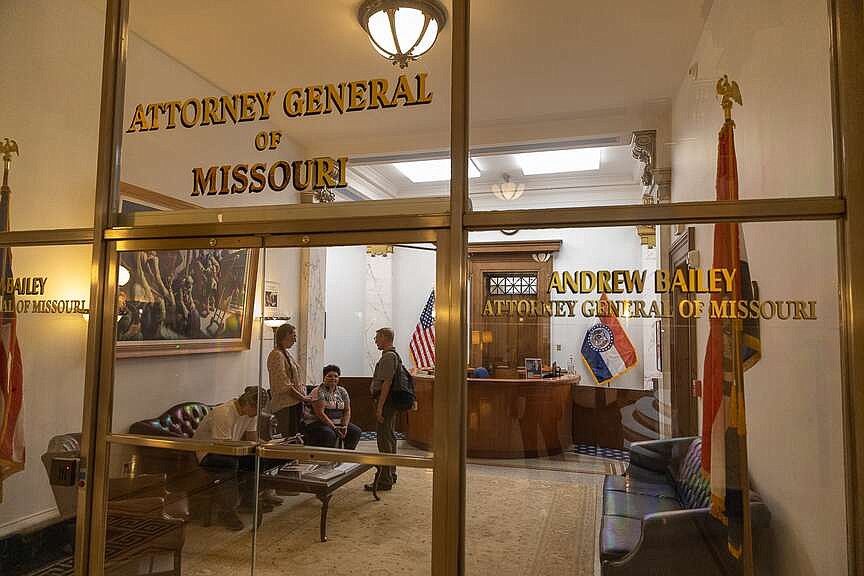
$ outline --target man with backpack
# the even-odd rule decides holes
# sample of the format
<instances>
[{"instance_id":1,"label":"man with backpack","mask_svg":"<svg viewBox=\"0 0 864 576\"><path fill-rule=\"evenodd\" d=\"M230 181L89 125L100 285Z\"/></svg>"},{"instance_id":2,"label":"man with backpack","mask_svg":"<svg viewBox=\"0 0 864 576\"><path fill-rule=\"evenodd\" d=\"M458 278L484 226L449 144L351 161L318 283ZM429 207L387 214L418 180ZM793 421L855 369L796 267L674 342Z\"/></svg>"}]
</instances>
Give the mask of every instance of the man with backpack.
<instances>
[{"instance_id":1,"label":"man with backpack","mask_svg":"<svg viewBox=\"0 0 864 576\"><path fill-rule=\"evenodd\" d=\"M376 429L378 452L396 454L395 420L399 412L410 408L414 399L413 380L402 364L401 359L393 346L394 334L392 328L385 327L377 330L374 341L381 352L381 356L376 365L373 376L370 391L374 402L377 422ZM373 484L366 484L364 489L372 491L374 487L379 491L391 490L397 479L396 466L379 466Z\"/></svg>"}]
</instances>

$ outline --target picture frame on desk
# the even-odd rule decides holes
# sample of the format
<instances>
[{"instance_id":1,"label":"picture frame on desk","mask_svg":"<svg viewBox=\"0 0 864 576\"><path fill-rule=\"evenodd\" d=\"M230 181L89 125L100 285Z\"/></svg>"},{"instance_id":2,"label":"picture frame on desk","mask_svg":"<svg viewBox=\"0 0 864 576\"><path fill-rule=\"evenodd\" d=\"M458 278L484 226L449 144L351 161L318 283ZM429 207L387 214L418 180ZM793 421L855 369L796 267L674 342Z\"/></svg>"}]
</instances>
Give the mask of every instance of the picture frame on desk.
<instances>
[{"instance_id":1,"label":"picture frame on desk","mask_svg":"<svg viewBox=\"0 0 864 576\"><path fill-rule=\"evenodd\" d=\"M538 379L542 378L542 359L538 358L526 358L524 362L525 362L525 370L527 379Z\"/></svg>"}]
</instances>

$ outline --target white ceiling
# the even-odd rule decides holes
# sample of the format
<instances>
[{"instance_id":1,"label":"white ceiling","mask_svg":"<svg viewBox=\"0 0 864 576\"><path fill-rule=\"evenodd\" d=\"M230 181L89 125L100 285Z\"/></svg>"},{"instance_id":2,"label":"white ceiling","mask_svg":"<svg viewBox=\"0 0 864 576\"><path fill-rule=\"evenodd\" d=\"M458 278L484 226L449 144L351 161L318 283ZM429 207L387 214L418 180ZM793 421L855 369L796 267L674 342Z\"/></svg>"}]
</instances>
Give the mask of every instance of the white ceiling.
<instances>
[{"instance_id":1,"label":"white ceiling","mask_svg":"<svg viewBox=\"0 0 864 576\"><path fill-rule=\"evenodd\" d=\"M574 119L601 118L669 101L684 78L708 8L708 0L617 0L613 2L565 0L473 0L471 19L471 123L473 132L487 144L544 139L542 127L566 127ZM183 0L136 0L131 4L130 29L226 92L270 89L283 90L315 84L382 77L394 79L400 72L374 52L355 17L360 0ZM406 72L428 72L435 99L431 105L328 116L289 119L277 114L291 138L315 153L362 155L367 152L388 154L447 148L449 127L449 78L452 23L448 23L432 50ZM604 129L603 121L593 123L592 134L571 132L557 137L578 138L627 130Z\"/></svg>"},{"instance_id":2,"label":"white ceiling","mask_svg":"<svg viewBox=\"0 0 864 576\"><path fill-rule=\"evenodd\" d=\"M481 172L480 176L469 180L469 192L476 209L497 209L508 208L532 208L565 205L592 205L600 202L620 204L641 202L640 164L634 160L628 146L608 146L602 148L599 170L528 176L523 175L513 153L494 154L487 151L479 154L472 154L472 160ZM422 183L414 183L394 167L391 161L378 160L368 164L354 164L349 170L350 189L347 194L340 192L337 197L345 200L368 199L384 199L411 196L443 196L449 193L449 181ZM505 173L515 182L525 186L521 199L505 202L494 196L492 186L503 181Z\"/></svg>"}]
</instances>

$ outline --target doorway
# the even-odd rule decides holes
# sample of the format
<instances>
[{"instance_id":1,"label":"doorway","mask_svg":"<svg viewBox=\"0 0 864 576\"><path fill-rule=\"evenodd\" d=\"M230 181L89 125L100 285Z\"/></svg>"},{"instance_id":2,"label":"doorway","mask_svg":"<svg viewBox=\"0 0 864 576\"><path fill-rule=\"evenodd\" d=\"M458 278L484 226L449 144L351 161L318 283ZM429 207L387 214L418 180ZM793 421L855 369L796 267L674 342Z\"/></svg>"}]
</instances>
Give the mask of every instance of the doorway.
<instances>
[{"instance_id":1,"label":"doorway","mask_svg":"<svg viewBox=\"0 0 864 576\"><path fill-rule=\"evenodd\" d=\"M324 540L341 540L345 546L360 536L358 510L368 511L363 527L385 520L388 503L403 507L404 530L414 530L411 559L399 561L407 572L427 571L431 563L433 484L440 479L431 451L410 450L400 434L397 454L380 451L368 389L379 352L372 341L377 327L395 328L397 352L409 362L410 325L418 323L429 294L441 281L438 231L420 231L337 234L283 235L202 240L123 241L113 244L107 301L120 318L109 337L113 350L103 372L113 405L106 417L107 464L94 478L108 492L107 503L94 511L97 545L106 573L128 573L141 563L170 574L203 574L214 561L239 572L267 575L298 564L300 550ZM332 446L292 443L272 421L274 393L268 359L275 347L278 326L293 324L297 338L286 349L311 398L323 380L322 370L353 377L337 384L350 395L351 416L342 408L342 417L362 429L349 450L347 439ZM252 426L242 438L198 439L196 432L211 412L233 402L246 406L249 389L258 391ZM398 466L399 487L376 494L364 487L375 483L377 466ZM154 535L121 549L115 544L131 521L144 522ZM433 409L431 395L421 408L430 435L443 403ZM394 544L356 542L377 558ZM420 292L417 274L407 273L425 265L424 289ZM295 540L286 550L265 543L287 538ZM315 411L303 410L303 423L311 428ZM395 310L382 309L389 288ZM429 250L406 250L405 245L424 246ZM443 355L435 359L442 370L447 364ZM124 284L121 267L132 268ZM242 462L234 471L224 463Z\"/></svg>"},{"instance_id":2,"label":"doorway","mask_svg":"<svg viewBox=\"0 0 864 576\"><path fill-rule=\"evenodd\" d=\"M469 243L470 297L470 320L471 332L469 364L473 367L484 367L494 378L515 378L524 371L525 358L539 358L544 366L550 364L550 317L530 313L517 315L517 309L521 302L533 301L539 304L549 300L547 289L552 272L554 255L560 249L561 241L534 241L526 242Z\"/></svg>"},{"instance_id":3,"label":"doorway","mask_svg":"<svg viewBox=\"0 0 864 576\"><path fill-rule=\"evenodd\" d=\"M672 437L697 435L698 429L696 398L694 392L694 382L697 377L696 326L693 317L684 318L679 314L675 314L672 320L670 343L671 377ZM688 256L695 248L694 229L690 226L676 239L669 252L669 269L673 274L681 269L686 273L689 267ZM678 310L679 303L688 296L679 289L671 291L671 310Z\"/></svg>"}]
</instances>

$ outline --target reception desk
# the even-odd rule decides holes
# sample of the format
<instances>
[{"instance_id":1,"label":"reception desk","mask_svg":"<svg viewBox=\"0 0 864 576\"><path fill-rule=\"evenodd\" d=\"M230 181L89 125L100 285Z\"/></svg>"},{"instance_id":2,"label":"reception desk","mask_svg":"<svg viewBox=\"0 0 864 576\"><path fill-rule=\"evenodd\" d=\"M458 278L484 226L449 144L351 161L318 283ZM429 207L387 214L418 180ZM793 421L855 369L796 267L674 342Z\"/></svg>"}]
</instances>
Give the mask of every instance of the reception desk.
<instances>
[{"instance_id":1,"label":"reception desk","mask_svg":"<svg viewBox=\"0 0 864 576\"><path fill-rule=\"evenodd\" d=\"M561 376L556 378L534 379L485 379L467 378L467 456L478 458L522 458L557 454L567 449L572 443L572 411L573 399L572 388L579 383L579 376ZM405 431L407 442L423 450L432 450L432 433L434 377L418 375L415 380L419 411L408 413Z\"/></svg>"}]
</instances>

